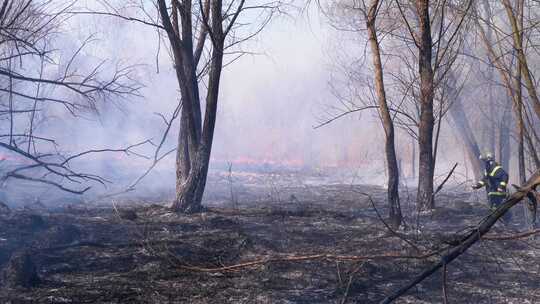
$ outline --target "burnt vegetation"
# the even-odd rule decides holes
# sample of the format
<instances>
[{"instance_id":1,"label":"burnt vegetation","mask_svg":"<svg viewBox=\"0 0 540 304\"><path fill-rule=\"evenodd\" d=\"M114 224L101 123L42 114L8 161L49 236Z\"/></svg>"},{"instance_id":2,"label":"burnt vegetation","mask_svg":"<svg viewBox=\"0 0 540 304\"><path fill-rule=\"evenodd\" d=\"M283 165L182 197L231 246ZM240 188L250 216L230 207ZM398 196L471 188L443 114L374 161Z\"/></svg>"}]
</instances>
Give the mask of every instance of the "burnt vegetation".
<instances>
[{"instance_id":1,"label":"burnt vegetation","mask_svg":"<svg viewBox=\"0 0 540 304\"><path fill-rule=\"evenodd\" d=\"M540 181L540 102L537 91L539 2L524 0L434 0L333 0L329 1L199 0L112 1L0 0L0 303L510 303L540 303L540 231L536 223ZM240 91L247 87L226 70L247 55L254 39L264 40L266 30L281 19L309 19L315 13L333 36L323 43L340 49L327 62L333 74L327 88L333 95L313 129L323 129L349 116L373 117L380 132L379 143L367 143L369 130L356 130L363 150L378 149L376 158L364 159L358 169L344 162L335 165L321 161L298 166L283 153L281 161L244 158L224 164L211 157L216 135L230 133L242 139L242 129L219 130L224 78ZM104 42L81 30L90 23L112 25L118 35L137 33L135 41L153 35L156 72L172 79L167 85L170 99L161 101L171 113L156 113L161 124L152 126L149 116L136 116L137 123L154 130L148 138L117 132L106 120L139 115L127 108L147 105L138 101L166 96L148 89L156 80L147 76L149 65L130 62L117 44L109 54ZM500 181L489 194L501 197L498 204L485 203L484 191L472 192L501 169L511 179ZM217 147L234 156L233 142ZM294 145L292 136L285 134L279 140ZM261 138L271 132L258 125ZM78 129L91 122L90 132ZM98 136L111 132L113 140ZM110 163L125 163L119 170Z\"/></svg>"}]
</instances>

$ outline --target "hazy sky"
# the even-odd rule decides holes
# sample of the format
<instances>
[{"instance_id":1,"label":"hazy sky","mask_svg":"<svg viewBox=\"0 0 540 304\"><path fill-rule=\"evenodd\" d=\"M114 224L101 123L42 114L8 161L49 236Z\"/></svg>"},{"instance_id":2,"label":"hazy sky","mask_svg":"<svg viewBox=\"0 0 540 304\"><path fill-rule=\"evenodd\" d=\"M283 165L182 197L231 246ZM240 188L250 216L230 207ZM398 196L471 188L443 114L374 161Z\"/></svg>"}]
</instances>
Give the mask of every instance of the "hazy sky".
<instances>
[{"instance_id":1,"label":"hazy sky","mask_svg":"<svg viewBox=\"0 0 540 304\"><path fill-rule=\"evenodd\" d=\"M322 128L314 129L329 108L340 104L330 90L330 83L336 84L336 58L348 53L365 55L363 39L360 35L339 33L333 30L314 8L308 13L294 16L281 16L275 19L253 40L243 45L242 49L251 52L225 68L222 77L216 129L212 154L213 164L233 163L233 170L243 163L272 163L297 168L305 166L310 168L333 167L358 172L360 179L355 182L383 184L385 179L382 129L375 112L354 113ZM87 45L73 64L80 71L87 71L105 59L104 70L117 65L136 65L134 71L145 87L141 91L142 97L135 97L124 100L110 100L100 106L100 116L70 117L63 109L49 108L47 127L39 130L56 138L61 148L71 153L92 149L119 148L148 139L159 142L165 126L157 113L170 117L179 100L178 82L169 56L163 44L158 55L158 36L153 28L113 18L77 15L66 24L56 46L64 58L56 58L60 64L59 71L83 42L92 36L92 42ZM110 177L124 177L123 182L130 183L149 166L151 162L134 157L107 153L90 156L76 164L86 166L87 171ZM153 175L145 179L146 185L174 187L174 152L162 161ZM404 176L410 173L411 138L398 130L396 138L399 156L403 162ZM447 146L441 145L438 170L444 172L446 165L462 160L446 152ZM176 120L162 151L175 149L179 126ZM371 80L370 65L361 71ZM140 152L150 155L154 148L147 146ZM450 136L443 130L441 144Z\"/></svg>"},{"instance_id":2,"label":"hazy sky","mask_svg":"<svg viewBox=\"0 0 540 304\"><path fill-rule=\"evenodd\" d=\"M308 15L278 17L254 40L244 45L243 49L256 54L245 56L226 68L223 73L216 131L212 159L222 161L261 161L282 162L294 164L332 165L349 162L353 159L366 158L366 154L377 150L374 139L380 134L378 126L373 124L373 115L365 114L369 122L360 123L358 114L317 130L313 129L328 105L336 102L328 87L331 76L332 52L331 43L332 31L314 10ZM107 108L101 117L102 128L96 128L94 122L76 122L81 126L77 130L80 145L104 145L133 143L146 138L157 138L163 129L161 119L153 113L158 112L170 116L179 97L177 81L168 55L162 48L159 58L159 75L156 71L156 55L158 42L155 30L142 26L108 18L79 18L72 21L73 35L80 41L92 34L97 38L86 50L87 59L109 58L129 64L143 64L137 70L146 87L142 92L145 97L124 102L123 111ZM176 138L176 128L169 138L168 146L174 146Z\"/></svg>"},{"instance_id":3,"label":"hazy sky","mask_svg":"<svg viewBox=\"0 0 540 304\"><path fill-rule=\"evenodd\" d=\"M296 166L327 167L337 166L351 170L357 170L365 176L371 176L370 182L384 181L383 133L375 112L355 113L320 129L314 129L328 106L338 104L328 85L339 75L334 73L336 59L345 50L365 55L361 36L336 32L328 26L325 19L314 8L309 14L277 17L255 39L243 45L242 49L256 54L245 56L225 68L222 77L218 114L212 157L214 163L270 162ZM168 53L162 47L156 64L158 41L155 29L111 18L92 18L75 18L71 23L73 30L67 35L80 43L92 34L96 40L85 50L85 60L110 59L111 63L120 61L126 64L140 64L136 71L146 87L142 90L143 98L134 98L123 102L120 108L108 106L103 108L100 127L93 121L73 120L68 142L79 150L92 147L120 147L150 138L158 141L164 129L163 121L154 113L161 113L169 117L176 106L179 96L177 80ZM399 131L397 140L404 163L410 162L410 138ZM176 147L178 122L170 134L164 151ZM173 154L162 163L161 168L172 173L174 158ZM133 163L133 159L112 157L113 162L120 158ZM345 38L354 41L343 47ZM143 169L144 162L138 161L139 167L129 167ZM441 164L446 162L445 156L440 156ZM105 169L110 165L104 161Z\"/></svg>"}]
</instances>

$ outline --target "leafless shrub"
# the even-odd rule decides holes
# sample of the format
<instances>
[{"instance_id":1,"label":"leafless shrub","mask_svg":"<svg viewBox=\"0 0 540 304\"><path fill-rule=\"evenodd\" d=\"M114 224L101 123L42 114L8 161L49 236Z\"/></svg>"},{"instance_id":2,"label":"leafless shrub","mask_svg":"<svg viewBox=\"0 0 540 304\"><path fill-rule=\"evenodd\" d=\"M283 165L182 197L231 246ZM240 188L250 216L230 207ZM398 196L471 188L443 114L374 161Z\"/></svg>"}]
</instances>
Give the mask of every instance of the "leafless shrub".
<instances>
[{"instance_id":1,"label":"leafless shrub","mask_svg":"<svg viewBox=\"0 0 540 304\"><path fill-rule=\"evenodd\" d=\"M82 194L91 187L85 184L89 182L104 184L108 181L97 175L78 171L72 167L75 160L95 153L114 152L132 153L135 148L147 142L142 142L125 148L111 149L94 149L76 153L66 152L59 144L57 140L44 130L51 116L65 115L80 116L84 114L99 114L99 103L104 101L115 102L129 96L138 96L141 86L135 79L132 67L111 66L104 61L97 64L88 70L81 69L81 53L84 47L91 42L90 37L64 61L65 54L57 48L58 37L62 30L62 25L70 16L67 12L75 2L62 2L31 0L3 0L0 5L0 122L3 130L0 134L0 147L2 151L2 158L7 159L0 170L0 178L3 183L10 179L23 180L47 184L71 193Z\"/></svg>"}]
</instances>

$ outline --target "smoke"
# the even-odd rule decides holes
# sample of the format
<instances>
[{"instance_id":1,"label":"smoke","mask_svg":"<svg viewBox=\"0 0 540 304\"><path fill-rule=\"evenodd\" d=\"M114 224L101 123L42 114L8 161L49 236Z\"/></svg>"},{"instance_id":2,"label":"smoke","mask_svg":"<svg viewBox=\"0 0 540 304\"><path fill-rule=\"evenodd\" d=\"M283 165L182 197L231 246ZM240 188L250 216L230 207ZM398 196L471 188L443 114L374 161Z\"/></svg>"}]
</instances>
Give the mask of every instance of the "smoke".
<instances>
[{"instance_id":1,"label":"smoke","mask_svg":"<svg viewBox=\"0 0 540 304\"><path fill-rule=\"evenodd\" d=\"M346 171L359 178L356 182L384 184L383 134L377 116L372 112L352 114L321 128L313 128L328 117L327 108L337 103L335 95L328 84L336 79L332 74L332 62L337 51L334 46L336 32L316 12L310 12L309 17L301 16L297 18L283 17L275 18L256 38L241 46L248 53L225 68L222 79L215 139L212 154L212 167L220 169L229 163L239 170L248 167L287 168L297 170L323 170ZM106 101L98 106L99 116L90 112L76 118L64 112L55 113L42 131L54 134L63 150L73 153L90 149L119 148L150 139L157 144L165 129L162 117L170 118L179 101L178 83L165 43L160 43L156 30L147 26L99 16L79 16L69 20L59 40L59 48L63 48L66 58L59 58L60 64L65 64L71 54L91 36L91 40L74 63L82 70L87 70L103 61L105 67L134 65L137 78L146 85L139 97ZM74 166L102 176L112 182L104 187L97 185L88 196L114 192L128 186L151 165L153 161L135 154L115 153L90 154L75 162ZM146 193L169 191L174 188L174 153L170 153L137 187ZM179 125L176 120L163 147L164 152L175 148ZM148 144L134 149L137 154L151 156L156 147ZM402 148L408 148L409 139L403 141Z\"/></svg>"},{"instance_id":2,"label":"smoke","mask_svg":"<svg viewBox=\"0 0 540 304\"><path fill-rule=\"evenodd\" d=\"M260 35L241 47L247 54L225 68L222 78L217 124L212 156L213 166L218 167L230 163L239 168L249 165L263 164L300 169L308 169L325 167L354 169L371 162L369 158L381 159L379 155L375 156L379 146L376 140L379 131L372 132L373 119L358 119L359 115L352 115L320 129L314 128L326 106L333 103L335 98L329 89L328 50L324 47L332 33L323 20L316 14L310 14L311 18L298 18L280 17L270 23ZM169 118L177 105L179 96L177 80L165 45L160 46L156 31L147 27L105 18L106 22L96 22L96 17L78 19L71 24L74 38L80 41L91 34L97 40L84 50L86 58L97 58L137 65L138 75L146 86L142 91L143 97L102 106L100 116L92 119L68 118L73 131L65 138L66 144L76 150L83 150L92 147L120 147L147 139L158 141L165 127L157 112ZM110 155L99 157L101 173L110 176L110 168L117 167L121 170L133 170L128 175L133 177L141 173L150 161L135 157L120 157ZM170 154L155 171L164 170L172 179L166 183L171 188L173 184L174 154ZM162 151L175 147L178 125L176 121ZM145 182L149 186L164 183L154 180L151 175ZM150 154L153 148L149 146L139 152ZM125 167L124 162L138 165Z\"/></svg>"}]
</instances>

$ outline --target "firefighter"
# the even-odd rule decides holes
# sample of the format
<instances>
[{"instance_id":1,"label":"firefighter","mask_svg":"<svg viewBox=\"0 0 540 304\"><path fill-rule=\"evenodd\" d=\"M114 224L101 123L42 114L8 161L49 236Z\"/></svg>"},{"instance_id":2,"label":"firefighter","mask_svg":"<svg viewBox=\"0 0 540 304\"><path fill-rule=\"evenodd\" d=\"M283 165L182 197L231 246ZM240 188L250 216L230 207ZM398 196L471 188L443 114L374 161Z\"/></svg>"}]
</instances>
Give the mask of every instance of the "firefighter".
<instances>
[{"instance_id":1,"label":"firefighter","mask_svg":"<svg viewBox=\"0 0 540 304\"><path fill-rule=\"evenodd\" d=\"M485 187L487 192L488 200L491 209L495 209L501 205L505 200L508 194L507 189L508 181L509 177L506 171L502 167L502 166L495 161L492 153L488 153L480 156L480 160L484 162L485 170L483 179L475 183L472 187L474 189ZM508 211L503 218L507 221L510 221L511 215Z\"/></svg>"}]
</instances>

